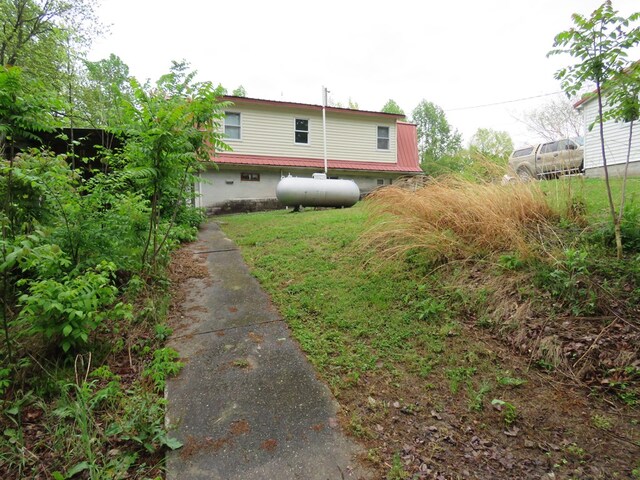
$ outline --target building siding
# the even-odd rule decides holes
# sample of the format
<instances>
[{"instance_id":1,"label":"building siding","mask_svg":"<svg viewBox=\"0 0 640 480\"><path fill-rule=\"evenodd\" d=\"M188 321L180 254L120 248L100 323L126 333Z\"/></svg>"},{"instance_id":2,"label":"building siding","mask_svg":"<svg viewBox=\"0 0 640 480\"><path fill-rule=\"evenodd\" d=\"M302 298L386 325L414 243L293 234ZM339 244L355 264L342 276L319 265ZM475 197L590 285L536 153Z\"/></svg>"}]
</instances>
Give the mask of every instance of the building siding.
<instances>
[{"instance_id":1,"label":"building siding","mask_svg":"<svg viewBox=\"0 0 640 480\"><path fill-rule=\"evenodd\" d=\"M204 207L215 206L230 200L248 200L271 199L276 197L275 193L277 184L283 176L291 175L308 178L312 174L307 170L283 167L282 169L267 169L260 167L230 168L225 166L219 170L208 169L200 173L201 180L197 188L200 195L196 202L197 206ZM354 181L358 186L362 194L368 193L380 186L379 179L386 186L394 183L400 175L386 172L378 174L364 172L360 174L336 172L330 172L330 177ZM243 172L260 174L260 181L241 181L240 177Z\"/></svg>"},{"instance_id":2,"label":"building siding","mask_svg":"<svg viewBox=\"0 0 640 480\"><path fill-rule=\"evenodd\" d=\"M585 138L584 164L585 170L595 169L603 166L600 139L599 125L595 121L597 117L597 101L592 100L583 105L583 116L586 133ZM608 165L617 165L625 163L627 158L628 142L630 123L621 122L607 121L604 125L605 151ZM640 138L635 134L636 130L640 135L640 125L636 122L634 125L634 138L632 142L631 154L630 158L632 162L640 161Z\"/></svg>"},{"instance_id":3,"label":"building siding","mask_svg":"<svg viewBox=\"0 0 640 480\"><path fill-rule=\"evenodd\" d=\"M241 140L225 139L235 153L251 155L276 155L284 157L307 158L323 158L323 146L322 115L321 111L260 105L239 105L230 106L226 111L241 113ZM397 143L396 118L391 118L362 116L355 114L328 111L326 115L327 125L327 155L329 159L340 160L391 163L397 162ZM295 118L309 119L309 144L295 144L294 139L294 124ZM389 150L377 150L377 126L389 126Z\"/></svg>"}]
</instances>

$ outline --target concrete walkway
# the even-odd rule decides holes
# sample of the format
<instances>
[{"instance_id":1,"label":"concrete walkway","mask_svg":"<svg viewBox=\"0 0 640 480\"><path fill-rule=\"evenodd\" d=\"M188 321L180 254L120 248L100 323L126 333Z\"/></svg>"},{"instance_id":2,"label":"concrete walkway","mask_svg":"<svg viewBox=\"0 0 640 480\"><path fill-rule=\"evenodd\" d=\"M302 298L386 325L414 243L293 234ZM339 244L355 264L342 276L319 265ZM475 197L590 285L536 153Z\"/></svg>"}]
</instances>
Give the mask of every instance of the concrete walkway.
<instances>
[{"instance_id":1,"label":"concrete walkway","mask_svg":"<svg viewBox=\"0 0 640 480\"><path fill-rule=\"evenodd\" d=\"M359 448L339 430L336 419L336 404L327 387L318 380L313 369L290 336L289 330L270 303L269 298L249 272L233 242L224 236L215 222L209 222L201 232L193 252L207 264L211 279L190 280L184 323L175 329L170 345L179 351L185 365L181 373L167 384L167 421L173 435L185 445L167 456L167 480L222 479L226 480L279 479L321 480L366 477L354 458Z\"/></svg>"}]
</instances>

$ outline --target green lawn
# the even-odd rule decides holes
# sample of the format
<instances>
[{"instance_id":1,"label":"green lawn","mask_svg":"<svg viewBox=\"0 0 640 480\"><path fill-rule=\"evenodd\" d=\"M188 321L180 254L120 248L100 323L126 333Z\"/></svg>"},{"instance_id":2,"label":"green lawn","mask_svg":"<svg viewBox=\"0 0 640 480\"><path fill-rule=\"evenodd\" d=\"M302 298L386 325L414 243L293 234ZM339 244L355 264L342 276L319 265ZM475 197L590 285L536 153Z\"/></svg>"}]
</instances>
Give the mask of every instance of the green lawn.
<instances>
[{"instance_id":1,"label":"green lawn","mask_svg":"<svg viewBox=\"0 0 640 480\"><path fill-rule=\"evenodd\" d=\"M359 246L358 240L367 229L366 208L361 203L352 209L315 211L309 209L297 214L281 211L227 216L222 219L224 230L240 247L247 262L255 275L270 294L312 362L338 393L345 380L380 369L390 372L405 371L424 376L447 357L442 355L448 333L455 329L459 305L444 304L457 292L432 292L432 286L440 279L426 276L423 269L410 267L406 261L393 262L376 260ZM557 205L566 200L568 190L583 201L591 221L607 218L606 191L602 180L573 177L539 183L550 202ZM630 179L628 186L628 204L637 203L640 190L640 179ZM619 196L620 182L614 181L614 195Z\"/></svg>"},{"instance_id":2,"label":"green lawn","mask_svg":"<svg viewBox=\"0 0 640 480\"><path fill-rule=\"evenodd\" d=\"M593 221L608 220L609 207L605 182L601 179L591 179L580 177L563 177L559 179L539 182L540 187L547 195L552 206L564 206L570 192L575 199L582 201L586 207L587 214ZM627 184L627 206L640 205L640 178L629 178ZM621 180L613 177L611 181L613 199L617 210L620 204Z\"/></svg>"},{"instance_id":3,"label":"green lawn","mask_svg":"<svg viewBox=\"0 0 640 480\"><path fill-rule=\"evenodd\" d=\"M282 211L225 217L223 228L237 242L253 272L270 294L312 362L337 393L345 382L356 381L363 372L379 369L393 372L399 367L396 362L416 373L425 375L430 371L443 347L441 337L448 332L442 305L422 305L423 312L416 313L416 297L419 287L417 280L401 268L392 264L363 265L364 256L357 246L357 239L363 231L365 211L360 207L343 210L306 211L297 215ZM440 316L436 333L433 323L426 321L429 314ZM415 315L423 315L422 321L414 322Z\"/></svg>"},{"instance_id":4,"label":"green lawn","mask_svg":"<svg viewBox=\"0 0 640 480\"><path fill-rule=\"evenodd\" d=\"M366 206L362 203L350 209L295 212L281 211L219 217L223 230L238 244L248 265L269 294L320 376L328 383L340 403L342 424L366 445L368 461L383 478L409 478L421 468L416 462L403 465L400 455L420 432L433 431L433 421L447 414L447 433L420 445L416 456L454 475L481 466L468 459L464 449L475 435L488 439L498 448L515 455L519 464L553 465L562 478L569 478L582 467L581 458L568 457L565 451L544 452L528 448L513 451L513 439L505 434L514 421L523 438L556 443L554 431L571 431L571 440L610 472L627 472L634 452L605 443L590 424L600 419L609 404L597 403L597 391L593 390L588 407L579 391L557 386L567 384L567 379L553 370L567 371L547 360L539 341L543 330L555 329L549 338L567 338L568 348L588 353L588 344L578 342L584 335L599 339L598 332L606 332L606 317L577 317L584 332L572 329L572 311L562 295L545 286L545 278L564 288L584 292L587 268L592 268L592 254L573 261L567 271L561 261L523 263L509 256L435 264L423 263L415 252L404 259L382 260L358 242L369 227ZM539 182L549 201L560 206L569 187L583 203L590 222L606 219L607 205L603 181L576 178ZM640 438L636 424L628 424L633 415L615 417L613 413L606 417L612 428L631 439ZM627 296L633 295L636 277L622 278L617 265L606 277L607 288L624 288ZM640 189L640 181L635 179L629 183L630 205ZM512 471L496 477L488 470L483 478L525 478ZM620 391L636 402L635 386L628 384ZM434 451L447 452L443 457L433 458ZM562 233L571 240L573 229ZM620 339L611 339L610 344L620 345ZM546 409L551 402L558 413Z\"/></svg>"}]
</instances>

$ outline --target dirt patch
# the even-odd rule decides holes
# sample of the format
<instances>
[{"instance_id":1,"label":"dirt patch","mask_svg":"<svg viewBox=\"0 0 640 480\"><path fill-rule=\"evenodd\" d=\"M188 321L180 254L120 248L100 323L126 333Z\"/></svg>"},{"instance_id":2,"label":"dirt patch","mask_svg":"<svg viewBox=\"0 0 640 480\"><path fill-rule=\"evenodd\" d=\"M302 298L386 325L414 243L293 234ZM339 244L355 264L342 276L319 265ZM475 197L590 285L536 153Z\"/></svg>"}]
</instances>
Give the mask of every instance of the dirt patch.
<instances>
[{"instance_id":1,"label":"dirt patch","mask_svg":"<svg viewBox=\"0 0 640 480\"><path fill-rule=\"evenodd\" d=\"M188 436L185 441L183 446L180 450L180 456L184 461L196 455L209 452L217 452L222 449L233 444L233 441L227 436L215 439L211 437L200 438L193 436Z\"/></svg>"},{"instance_id":2,"label":"dirt patch","mask_svg":"<svg viewBox=\"0 0 640 480\"><path fill-rule=\"evenodd\" d=\"M253 343L258 344L262 344L264 340L264 336L256 333L254 332L249 332L248 335L249 338Z\"/></svg>"},{"instance_id":3,"label":"dirt patch","mask_svg":"<svg viewBox=\"0 0 640 480\"><path fill-rule=\"evenodd\" d=\"M631 478L631 470L637 467L640 433L633 410L611 405L602 398L588 398L583 390L573 385L564 384L553 374L529 369L526 360L520 360L498 342L480 332L468 330L458 337L450 339L446 349L460 352L479 351L478 344L492 355L491 362L509 368L512 375L523 381L519 386L494 383L481 395L482 381L470 379L454 393L445 375L437 372L425 379L403 372L399 375L378 372L365 375L352 387L341 392L339 400L343 408L340 420L342 427L367 447L361 461L377 469L380 478L384 478L393 466L400 468L411 478L421 479L454 478L485 479L590 479ZM499 400L509 407L492 407L492 400ZM473 344L464 338L474 338Z\"/></svg>"},{"instance_id":4,"label":"dirt patch","mask_svg":"<svg viewBox=\"0 0 640 480\"><path fill-rule=\"evenodd\" d=\"M278 442L274 439L267 439L261 443L260 448L270 453L273 453L276 449L278 445Z\"/></svg>"},{"instance_id":5,"label":"dirt patch","mask_svg":"<svg viewBox=\"0 0 640 480\"><path fill-rule=\"evenodd\" d=\"M182 330L188 326L191 322L189 313L205 313L208 311L203 307L186 308L187 299L189 295L197 294L197 291L202 290L210 279L209 272L206 263L193 253L197 249L198 243L187 245L171 253L171 261L169 267L169 273L171 301L168 314L168 324L175 330ZM198 281L200 287L194 287L194 281Z\"/></svg>"},{"instance_id":6,"label":"dirt patch","mask_svg":"<svg viewBox=\"0 0 640 480\"><path fill-rule=\"evenodd\" d=\"M531 291L526 295L521 294L524 285L532 280L521 275L493 275L477 270L468 277L461 280L469 291L491 292L483 316L479 319L473 308L467 312L466 319L471 327L482 326L499 341L504 342L518 355L527 359L528 366L554 371L563 376L564 382L614 395L627 404L640 404L640 326L635 319L640 318L640 310L623 300L611 298L593 282L589 288L592 293L595 313L591 315L574 315L570 305L554 304L551 311L548 292L530 287ZM629 284L628 289L632 292L634 287ZM584 292L589 286L583 285Z\"/></svg>"},{"instance_id":7,"label":"dirt patch","mask_svg":"<svg viewBox=\"0 0 640 480\"><path fill-rule=\"evenodd\" d=\"M245 420L233 421L228 432L232 435L240 435L245 434L250 432L250 427L249 423Z\"/></svg>"}]
</instances>

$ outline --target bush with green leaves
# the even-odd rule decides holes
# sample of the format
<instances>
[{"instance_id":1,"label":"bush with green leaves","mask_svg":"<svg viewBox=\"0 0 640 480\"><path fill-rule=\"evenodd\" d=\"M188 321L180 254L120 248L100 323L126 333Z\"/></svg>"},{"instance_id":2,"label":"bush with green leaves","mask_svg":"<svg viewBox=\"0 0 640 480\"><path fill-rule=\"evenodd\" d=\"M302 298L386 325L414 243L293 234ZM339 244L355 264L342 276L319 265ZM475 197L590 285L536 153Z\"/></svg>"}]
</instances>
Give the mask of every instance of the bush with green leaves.
<instances>
[{"instance_id":1,"label":"bush with green leaves","mask_svg":"<svg viewBox=\"0 0 640 480\"><path fill-rule=\"evenodd\" d=\"M98 266L79 275L69 274L65 275L59 280L48 278L19 281L27 285L27 292L19 297L21 309L16 321L29 334L43 334L47 340L56 344L65 352L78 348L88 342L90 334L108 317L122 318L131 314L126 304L116 303L117 289L112 283L115 264L103 261Z\"/></svg>"}]
</instances>

